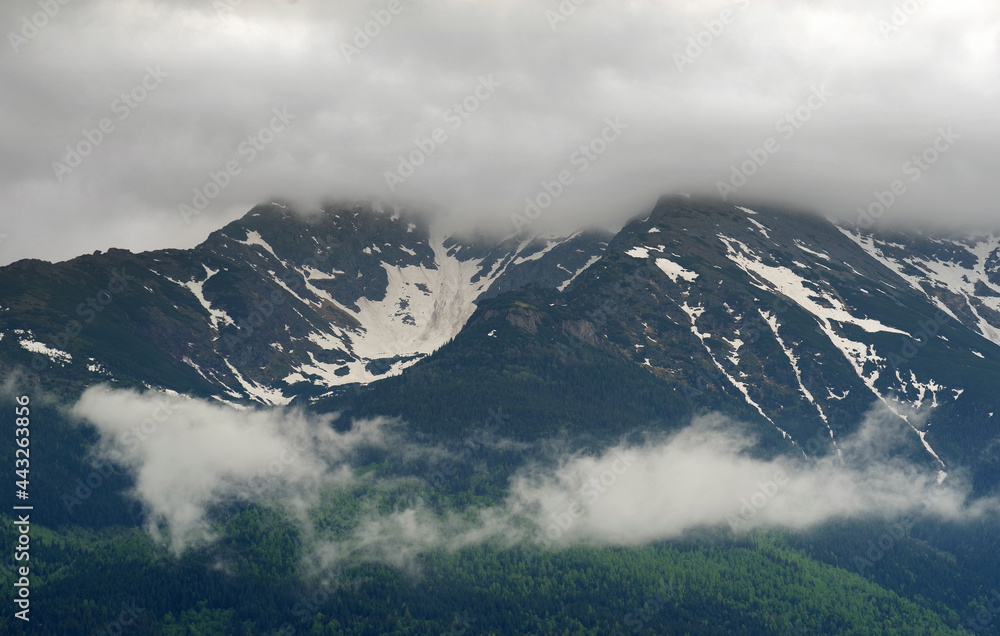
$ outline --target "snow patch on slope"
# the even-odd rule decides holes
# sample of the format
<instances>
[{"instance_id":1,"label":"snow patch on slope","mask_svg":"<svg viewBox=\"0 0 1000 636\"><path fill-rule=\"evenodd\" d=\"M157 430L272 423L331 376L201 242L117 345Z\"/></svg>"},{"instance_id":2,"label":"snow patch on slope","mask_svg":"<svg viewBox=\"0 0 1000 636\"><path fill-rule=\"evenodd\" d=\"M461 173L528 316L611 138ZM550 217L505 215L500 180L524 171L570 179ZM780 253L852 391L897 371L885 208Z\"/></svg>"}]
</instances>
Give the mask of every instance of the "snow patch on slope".
<instances>
[{"instance_id":1,"label":"snow patch on slope","mask_svg":"<svg viewBox=\"0 0 1000 636\"><path fill-rule=\"evenodd\" d=\"M72 355L64 351L49 346L41 342L36 341L29 338L22 338L17 341L22 348L32 353L44 355L54 362L68 363L72 363Z\"/></svg>"},{"instance_id":2,"label":"snow patch on slope","mask_svg":"<svg viewBox=\"0 0 1000 636\"><path fill-rule=\"evenodd\" d=\"M213 309L210 302L205 298L203 289L204 285L211 277L219 272L219 270L213 270L206 265L202 264L205 270L206 276L202 281L189 281L185 283L181 283L177 281L171 281L186 288L192 293L202 306L209 314L211 324L214 329L218 330L220 322L223 326L228 325L236 325L235 321L224 311L219 309Z\"/></svg>"},{"instance_id":3,"label":"snow patch on slope","mask_svg":"<svg viewBox=\"0 0 1000 636\"><path fill-rule=\"evenodd\" d=\"M780 427L765 413L761 407L750 395L746 384L735 379L717 359L706 341L710 334L700 332L696 324L699 317L705 312L705 308L701 306L692 307L685 301L681 308L689 317L691 322L691 331L701 342L709 357L722 374L742 393L746 402L750 405L779 431L785 439L792 439L790 435Z\"/></svg>"},{"instance_id":4,"label":"snow patch on slope","mask_svg":"<svg viewBox=\"0 0 1000 636\"><path fill-rule=\"evenodd\" d=\"M910 336L907 332L887 326L876 320L856 317L850 314L839 299L831 293L810 289L811 283L802 278L786 267L766 265L744 244L739 241L720 234L719 239L727 246L727 256L749 275L761 282L763 288L783 294L815 317L821 330L842 353L871 392L892 412L906 422L919 436L926 450L944 467L944 463L926 440L921 431L915 427L896 401L885 396L876 385L884 366L885 358L878 355L874 345L854 341L838 333L833 327L833 323L852 324L870 333L879 332L897 333Z\"/></svg>"},{"instance_id":5,"label":"snow patch on slope","mask_svg":"<svg viewBox=\"0 0 1000 636\"><path fill-rule=\"evenodd\" d=\"M830 262L831 257L825 253L813 250L805 246L801 240L795 238L794 242L797 247L801 250L812 255Z\"/></svg>"},{"instance_id":6,"label":"snow patch on slope","mask_svg":"<svg viewBox=\"0 0 1000 636\"><path fill-rule=\"evenodd\" d=\"M800 391L810 404L814 406L828 430L829 435L841 461L843 461L843 457L826 414L823 409L803 382L802 375L798 365L799 359L779 334L779 327L777 316L768 312L758 309L759 314L768 325L787 358L793 369Z\"/></svg>"},{"instance_id":7,"label":"snow patch on slope","mask_svg":"<svg viewBox=\"0 0 1000 636\"><path fill-rule=\"evenodd\" d=\"M869 333L882 332L896 333L909 336L907 332L885 325L874 319L856 317L849 313L841 301L834 294L810 288L816 286L785 266L774 266L763 263L746 245L739 241L720 234L719 239L727 246L727 257L747 273L764 282L767 287L789 298L801 307L825 323L831 321L858 326Z\"/></svg>"},{"instance_id":8,"label":"snow patch on slope","mask_svg":"<svg viewBox=\"0 0 1000 636\"><path fill-rule=\"evenodd\" d=\"M1000 345L1000 325L991 323L980 311L980 304L995 311L1000 311L1000 288L992 283L986 270L988 261L1000 248L1000 237L961 241L934 240L946 248L963 251L975 260L975 264L970 267L957 260L939 260L927 258L906 250L905 246L892 242L875 240L874 236L839 228L841 232L850 238L870 255L909 283L912 288L920 293L953 318L959 320L956 314L933 293L937 290L961 296L964 301L964 306L976 320L976 327L982 336ZM886 253L886 247L905 251L905 257L894 257ZM977 288L988 290L987 294L977 294Z\"/></svg>"},{"instance_id":9,"label":"snow patch on slope","mask_svg":"<svg viewBox=\"0 0 1000 636\"><path fill-rule=\"evenodd\" d=\"M535 261L540 259L554 248L573 237L571 237L564 239L551 239L546 241L545 247L527 256L518 256L514 261L514 265L519 265L525 262ZM520 252L521 248L517 251Z\"/></svg>"},{"instance_id":10,"label":"snow patch on slope","mask_svg":"<svg viewBox=\"0 0 1000 636\"><path fill-rule=\"evenodd\" d=\"M582 273L602 258L602 255L595 255L590 258L584 266L577 271L569 278L557 287L558 291L562 292Z\"/></svg>"},{"instance_id":11,"label":"snow patch on slope","mask_svg":"<svg viewBox=\"0 0 1000 636\"><path fill-rule=\"evenodd\" d=\"M258 401L268 405L284 405L290 402L291 398L284 397L280 390L263 387L245 379L239 371L227 360L224 361L247 394Z\"/></svg>"},{"instance_id":12,"label":"snow patch on slope","mask_svg":"<svg viewBox=\"0 0 1000 636\"><path fill-rule=\"evenodd\" d=\"M666 258L658 258L655 262L656 266L664 272L676 284L679 278L689 282L692 282L698 278L698 274L690 270L686 269L680 265Z\"/></svg>"},{"instance_id":13,"label":"snow patch on slope","mask_svg":"<svg viewBox=\"0 0 1000 636\"><path fill-rule=\"evenodd\" d=\"M752 217L748 217L748 221L755 225L758 229L765 237L769 239L769 229L765 226Z\"/></svg>"},{"instance_id":14,"label":"snow patch on slope","mask_svg":"<svg viewBox=\"0 0 1000 636\"><path fill-rule=\"evenodd\" d=\"M433 237L430 243L435 256L434 266L382 264L388 283L383 300L359 298L354 309L336 302L328 293L310 283L318 277L308 276L306 283L309 290L357 320L359 327L342 330L331 324L327 331L310 333L308 338L325 350L338 350L355 359L329 363L316 361L293 368L286 381L312 375L319 384L330 387L354 382L365 383L399 374L405 369L436 350L456 336L475 310L475 301L509 265L497 266L473 283L473 279L480 274L482 259L459 260L444 247L444 237ZM535 260L562 241L550 241L545 248L520 261ZM378 371L369 364L373 361L383 361Z\"/></svg>"},{"instance_id":15,"label":"snow patch on slope","mask_svg":"<svg viewBox=\"0 0 1000 636\"><path fill-rule=\"evenodd\" d=\"M278 257L269 244L265 241L263 239L259 232L255 231L247 231L247 239L242 241L237 240L238 243L249 246L256 246L261 247L272 256L275 260L284 264L284 261Z\"/></svg>"}]
</instances>

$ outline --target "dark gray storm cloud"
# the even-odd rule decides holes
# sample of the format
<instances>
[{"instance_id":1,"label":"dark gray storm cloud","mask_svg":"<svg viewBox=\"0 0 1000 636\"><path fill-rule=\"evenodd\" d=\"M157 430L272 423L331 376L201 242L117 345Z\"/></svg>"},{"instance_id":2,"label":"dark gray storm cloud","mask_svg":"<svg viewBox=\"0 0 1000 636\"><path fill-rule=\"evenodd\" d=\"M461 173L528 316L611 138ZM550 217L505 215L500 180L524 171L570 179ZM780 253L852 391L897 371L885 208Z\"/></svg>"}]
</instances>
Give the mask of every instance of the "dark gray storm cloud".
<instances>
[{"instance_id":1,"label":"dark gray storm cloud","mask_svg":"<svg viewBox=\"0 0 1000 636\"><path fill-rule=\"evenodd\" d=\"M0 201L0 264L24 257L58 259L113 246L141 249L191 245L258 202L281 196L311 206L324 199L374 199L441 211L456 230L476 223L510 232L530 200L542 205L533 225L543 232L600 222L613 226L671 192L723 192L732 198L777 199L851 221L869 207L887 223L942 222L991 227L997 218L992 183L997 170L1000 6L984 1L788 2L757 0L611 2L607 0L478 1L156 0L21 0L0 4Z\"/></svg>"}]
</instances>

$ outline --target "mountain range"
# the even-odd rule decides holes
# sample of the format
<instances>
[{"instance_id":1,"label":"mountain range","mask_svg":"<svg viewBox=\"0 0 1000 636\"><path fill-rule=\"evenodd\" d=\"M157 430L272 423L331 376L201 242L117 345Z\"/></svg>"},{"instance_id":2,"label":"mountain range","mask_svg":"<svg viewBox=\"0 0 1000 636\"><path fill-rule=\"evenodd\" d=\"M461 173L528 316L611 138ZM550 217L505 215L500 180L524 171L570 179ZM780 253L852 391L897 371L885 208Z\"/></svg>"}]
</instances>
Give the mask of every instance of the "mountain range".
<instances>
[{"instance_id":1,"label":"mountain range","mask_svg":"<svg viewBox=\"0 0 1000 636\"><path fill-rule=\"evenodd\" d=\"M258 206L190 250L162 250L137 254L115 249L58 263L24 260L0 269L0 361L38 374L44 382L72 394L98 382L207 396L233 405L281 405L300 400L335 406L347 386L370 404L383 380L435 365L476 348L490 353L499 365L499 351L547 350L538 360L572 364L586 353L607 357L606 370L641 378L654 396L646 417L656 419L720 409L757 423L764 445L809 455L836 453L838 438L854 431L862 413L876 401L908 424L925 460L944 476L956 465L971 469L982 486L995 484L998 401L992 380L1000 365L1000 236L938 237L848 228L815 215L673 195L617 232L584 231L561 237L509 236L504 238L444 236L419 215L375 205L332 206L306 215L277 202ZM400 402L398 391L380 403ZM496 398L514 405L517 395Z\"/></svg>"},{"instance_id":2,"label":"mountain range","mask_svg":"<svg viewBox=\"0 0 1000 636\"><path fill-rule=\"evenodd\" d=\"M39 633L251 634L580 633L700 634L821 633L997 633L1000 542L995 519L1000 471L1000 235L950 236L860 228L771 204L666 195L617 231L585 230L563 236L448 234L423 214L364 202L297 211L290 202L262 203L192 248L135 253L116 248L57 263L26 259L0 268L0 406L13 413L30 398L31 470L19 476L30 493L32 610ZM7 556L0 575L11 601L19 565ZM6 517L0 535L13 546L23 532ZM11 457L17 452L12 435L1 442ZM0 615L0 632L21 623Z\"/></svg>"}]
</instances>

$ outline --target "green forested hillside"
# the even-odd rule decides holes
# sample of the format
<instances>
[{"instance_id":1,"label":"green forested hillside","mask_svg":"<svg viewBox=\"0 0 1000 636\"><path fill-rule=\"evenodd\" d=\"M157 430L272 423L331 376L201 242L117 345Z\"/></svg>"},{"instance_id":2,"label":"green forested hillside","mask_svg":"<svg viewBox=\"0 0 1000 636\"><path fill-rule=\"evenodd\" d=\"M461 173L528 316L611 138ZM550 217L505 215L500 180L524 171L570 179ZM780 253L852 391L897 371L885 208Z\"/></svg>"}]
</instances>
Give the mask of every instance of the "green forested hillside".
<instances>
[{"instance_id":1,"label":"green forested hillside","mask_svg":"<svg viewBox=\"0 0 1000 636\"><path fill-rule=\"evenodd\" d=\"M371 563L345 564L320 579L298 578L296 531L265 510L246 510L229 525L234 534L217 546L195 550L176 560L155 546L140 530L38 532L33 632L49 634L89 633L118 621L124 607L137 609L133 633L162 634L514 634L761 634L780 633L823 634L960 634L960 623L974 615L976 598L957 608L921 594L938 592L928 579L907 597L854 572L822 563L790 545L782 534L755 534L741 541L712 537L634 548L577 548L554 552L487 545L452 552L436 549L403 568ZM919 576L923 565L940 557L930 554L903 567L902 576ZM0 623L10 634L15 620L6 615ZM4 525L4 541L13 535L9 524ZM10 590L10 575L5 575L4 588Z\"/></svg>"},{"instance_id":2,"label":"green forested hillside","mask_svg":"<svg viewBox=\"0 0 1000 636\"><path fill-rule=\"evenodd\" d=\"M462 548L444 542L412 554L385 554L382 559L346 558L321 564L322 546L347 545L372 505L384 515L423 502L435 513L476 510L502 503L510 475L520 464L518 451L478 448L468 462L438 479L432 465L417 480L375 455L356 469L370 478L351 488L327 490L305 527L279 508L253 504L220 508L215 515L215 540L174 555L140 526L142 514L126 495L130 479L115 472L69 513L61 497L92 469L83 458L91 437L52 408L39 410L37 446L51 444L39 478L32 536L32 634L142 633L147 634L864 634L952 634L972 626L996 634L990 602L997 586L998 528L987 522L972 526L924 522L896 527L884 522L847 522L798 533L773 531L734 536L727 528L707 528L677 540L633 547L580 546L545 550L530 542L511 547L491 541ZM4 593L10 607L16 565L8 552L2 576ZM0 618L0 631L13 634L22 627L9 611ZM14 545L18 532L8 518L2 524L3 545ZM480 459L489 469L473 468Z\"/></svg>"}]
</instances>

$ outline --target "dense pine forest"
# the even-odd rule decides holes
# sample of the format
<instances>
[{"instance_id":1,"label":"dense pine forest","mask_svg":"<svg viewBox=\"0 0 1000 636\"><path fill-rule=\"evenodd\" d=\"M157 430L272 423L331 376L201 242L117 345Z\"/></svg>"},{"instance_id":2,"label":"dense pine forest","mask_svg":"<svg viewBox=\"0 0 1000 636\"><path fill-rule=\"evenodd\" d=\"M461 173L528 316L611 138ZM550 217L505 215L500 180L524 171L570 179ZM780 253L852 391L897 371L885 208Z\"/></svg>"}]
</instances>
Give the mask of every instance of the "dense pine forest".
<instances>
[{"instance_id":1,"label":"dense pine forest","mask_svg":"<svg viewBox=\"0 0 1000 636\"><path fill-rule=\"evenodd\" d=\"M35 511L31 533L32 633L51 634L733 634L917 634L994 633L995 590L1000 584L1000 535L993 524L947 524L916 519L856 521L823 526L804 532L702 528L677 539L640 546L558 546L530 540L491 540L471 545L441 543L408 553L352 551L342 558L329 558L334 547L348 546L367 509L390 515L422 502L431 514L472 515L504 499L511 473L533 453L467 443L464 460L453 465L423 464L406 475L373 450L358 470L365 478L347 488L323 490L321 504L309 510L306 524L281 506L233 501L212 510L212 540L172 551L168 537L155 538L144 525L143 510L128 495L132 478L113 466L89 463L92 433L51 405L42 404L35 412L39 461L32 475ZM2 577L10 606L17 565L8 553ZM18 532L10 518L3 521L3 545L15 545ZM22 627L9 611L0 620L4 633L14 633Z\"/></svg>"}]
</instances>

